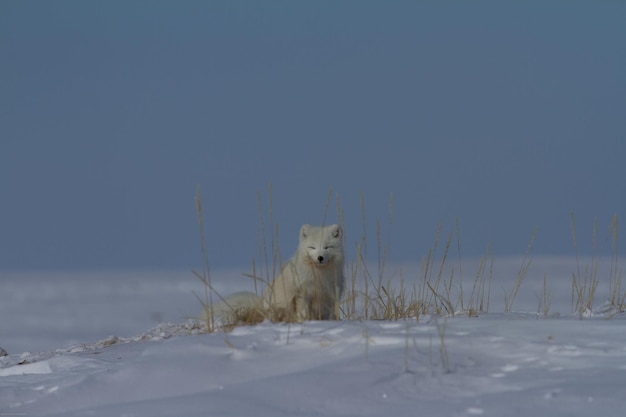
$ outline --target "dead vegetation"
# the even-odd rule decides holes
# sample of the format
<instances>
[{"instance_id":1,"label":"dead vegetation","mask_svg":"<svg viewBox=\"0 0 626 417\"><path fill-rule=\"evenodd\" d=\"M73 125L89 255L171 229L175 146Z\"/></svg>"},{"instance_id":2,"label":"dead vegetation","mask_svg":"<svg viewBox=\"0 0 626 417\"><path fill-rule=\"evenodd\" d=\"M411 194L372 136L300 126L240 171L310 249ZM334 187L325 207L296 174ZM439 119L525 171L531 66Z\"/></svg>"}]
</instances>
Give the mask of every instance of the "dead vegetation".
<instances>
[{"instance_id":1,"label":"dead vegetation","mask_svg":"<svg viewBox=\"0 0 626 417\"><path fill-rule=\"evenodd\" d=\"M368 262L364 195L360 193L362 233L356 244L356 258L345 262L345 289L341 302L336 305L336 316L346 320L418 320L425 316L452 317L458 315L473 317L490 312L494 279L494 255L489 243L468 285L464 281L462 272L460 226L458 220L442 241L443 224L439 224L433 244L419 263L419 276L407 279L400 273L398 277L388 273L389 258L393 220L393 199L390 194L385 240L380 221L376 221L376 263ZM278 242L278 227L273 217L271 184L268 191L268 214L264 214L261 193L257 194L259 217L258 250L257 257L252 257L252 272L245 275L252 280L253 291L259 295L282 267L282 258ZM594 220L591 264L580 267L574 214L570 214L576 266L572 276L572 310L580 319L592 312L597 288L604 282L598 275L599 258L596 254L598 220ZM202 257L202 271L193 273L203 284L204 294L196 296L206 312L207 327L210 332L220 328L212 311L216 303L225 299L213 289L205 246L200 187L195 198L200 230L200 241ZM607 282L610 296L608 302L615 313L625 312L626 289L622 289L622 275L618 257L618 220L614 215L606 239L610 246L610 270ZM294 322L293 318L285 311L270 309L243 308L232 312L234 318L229 328L239 325L251 325L267 320L278 322ZM534 229L517 275L512 284L510 291L504 290L504 313L512 312L515 300L522 286L532 261L530 253L537 234ZM538 296L539 303L538 314L548 318L553 295L548 288L548 275L544 274L543 293ZM338 220L343 227L344 214L337 196L335 197ZM324 211L324 222L333 196L329 190ZM269 225L264 222L267 216Z\"/></svg>"}]
</instances>

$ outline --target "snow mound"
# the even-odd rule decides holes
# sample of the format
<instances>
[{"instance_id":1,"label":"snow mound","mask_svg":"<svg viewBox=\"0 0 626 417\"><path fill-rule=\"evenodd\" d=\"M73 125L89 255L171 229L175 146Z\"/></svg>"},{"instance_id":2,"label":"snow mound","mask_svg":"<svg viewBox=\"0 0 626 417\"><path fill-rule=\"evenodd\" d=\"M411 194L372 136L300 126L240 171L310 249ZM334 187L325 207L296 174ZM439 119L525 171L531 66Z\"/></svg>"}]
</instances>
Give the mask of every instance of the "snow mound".
<instances>
[{"instance_id":1,"label":"snow mound","mask_svg":"<svg viewBox=\"0 0 626 417\"><path fill-rule=\"evenodd\" d=\"M540 416L616 415L626 404L622 394L626 378L626 348L623 342L623 314L610 320L538 319L536 315L516 313L447 319L433 317L421 322L376 322L372 321L308 322L301 324L263 324L236 328L230 333L204 334L203 323L193 320L177 324L164 324L133 338L110 337L91 344L76 345L46 353L11 355L0 359L0 413L52 416L91 415L209 416L378 415L414 415L418 410L428 415L531 415Z\"/></svg>"}]
</instances>

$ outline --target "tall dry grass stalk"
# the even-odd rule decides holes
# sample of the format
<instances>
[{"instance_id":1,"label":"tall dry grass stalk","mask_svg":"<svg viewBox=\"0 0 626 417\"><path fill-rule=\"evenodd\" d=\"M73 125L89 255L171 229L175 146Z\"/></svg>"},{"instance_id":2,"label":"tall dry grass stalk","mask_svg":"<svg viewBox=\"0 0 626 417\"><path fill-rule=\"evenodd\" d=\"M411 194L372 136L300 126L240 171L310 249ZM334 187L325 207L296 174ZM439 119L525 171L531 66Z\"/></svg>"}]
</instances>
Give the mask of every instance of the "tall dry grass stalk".
<instances>
[{"instance_id":1,"label":"tall dry grass stalk","mask_svg":"<svg viewBox=\"0 0 626 417\"><path fill-rule=\"evenodd\" d=\"M463 309L471 316L477 316L479 313L488 312L490 299L491 284L493 276L493 270L494 256L491 252L491 245L489 242L485 253L479 262L479 265L474 280L468 303L467 310ZM488 260L491 259L489 271L489 279L487 282L486 273Z\"/></svg>"},{"instance_id":2,"label":"tall dry grass stalk","mask_svg":"<svg viewBox=\"0 0 626 417\"><path fill-rule=\"evenodd\" d=\"M459 283L460 293L463 294L463 285L462 262L461 254L460 231L459 220L457 216L455 219L455 229L457 245L458 269ZM461 306L461 310L465 310L464 302L463 297L460 298Z\"/></svg>"},{"instance_id":3,"label":"tall dry grass stalk","mask_svg":"<svg viewBox=\"0 0 626 417\"><path fill-rule=\"evenodd\" d=\"M192 272L203 284L204 294L203 298L194 293L196 297L202 305L204 311L206 312L208 332L212 332L215 328L215 323L213 311L213 295L214 291L211 280L208 255L205 242L203 215L200 185L197 185L195 201L196 208L199 225L201 257L202 263L202 269L200 273L193 271Z\"/></svg>"},{"instance_id":4,"label":"tall dry grass stalk","mask_svg":"<svg viewBox=\"0 0 626 417\"><path fill-rule=\"evenodd\" d=\"M452 368L451 368L447 350L445 343L445 338L447 323L447 319L445 316L443 319L443 324L440 324L439 320L435 322L436 327L439 338L440 345L439 346L440 362L445 372L448 373L452 372Z\"/></svg>"},{"instance_id":5,"label":"tall dry grass stalk","mask_svg":"<svg viewBox=\"0 0 626 417\"><path fill-rule=\"evenodd\" d=\"M553 294L549 291L548 287L547 278L547 274L544 274L543 283L543 290L542 297L540 300L540 304L538 310L538 315L541 311L544 317L548 317L550 311L551 305L553 298Z\"/></svg>"},{"instance_id":6,"label":"tall dry grass stalk","mask_svg":"<svg viewBox=\"0 0 626 417\"><path fill-rule=\"evenodd\" d=\"M505 294L505 312L510 312L513 304L518 293L529 268L531 263L531 259L529 258L529 254L537 234L537 229L535 228L532 235L528 245L519 271L512 290L510 294Z\"/></svg>"}]
</instances>

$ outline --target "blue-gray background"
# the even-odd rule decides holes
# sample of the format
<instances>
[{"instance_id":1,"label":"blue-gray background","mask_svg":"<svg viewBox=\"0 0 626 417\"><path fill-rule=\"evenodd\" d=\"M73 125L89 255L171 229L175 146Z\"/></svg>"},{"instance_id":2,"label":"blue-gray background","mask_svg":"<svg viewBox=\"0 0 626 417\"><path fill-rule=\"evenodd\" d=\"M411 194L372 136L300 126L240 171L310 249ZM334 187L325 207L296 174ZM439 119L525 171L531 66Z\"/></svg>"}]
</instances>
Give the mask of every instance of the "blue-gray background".
<instances>
[{"instance_id":1,"label":"blue-gray background","mask_svg":"<svg viewBox=\"0 0 626 417\"><path fill-rule=\"evenodd\" d=\"M199 263L198 227L194 202L197 183L202 187L207 245L212 267L246 266L257 253L259 218L257 191L262 197L267 223L268 183L272 184L273 217L278 224L282 252L292 252L301 223L322 223L328 190L333 192L327 222L337 221L334 199L338 196L345 215L347 243L352 254L362 231L360 192L364 195L369 255L375 254L376 219L380 219L386 240L389 196L393 192L392 260L419 261L431 245L440 221L446 235L459 218L463 256L480 256L489 241L496 255L522 255L535 226L538 232L532 254L573 254L569 213L575 212L581 252L590 252L593 218L599 217L599 239L602 245L613 214L626 215L626 2L539 1L535 2L273 1L170 1L4 1L0 4L0 269L153 268L195 268Z\"/></svg>"}]
</instances>

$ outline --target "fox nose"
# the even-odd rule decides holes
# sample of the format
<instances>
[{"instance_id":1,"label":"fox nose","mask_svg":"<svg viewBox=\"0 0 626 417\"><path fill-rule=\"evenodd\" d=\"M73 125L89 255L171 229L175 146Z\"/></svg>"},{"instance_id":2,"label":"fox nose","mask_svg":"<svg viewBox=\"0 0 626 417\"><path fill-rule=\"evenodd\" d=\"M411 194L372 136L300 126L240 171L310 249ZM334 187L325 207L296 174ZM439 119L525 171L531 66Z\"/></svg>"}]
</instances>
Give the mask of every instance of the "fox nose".
<instances>
[{"instance_id":1,"label":"fox nose","mask_svg":"<svg viewBox=\"0 0 626 417\"><path fill-rule=\"evenodd\" d=\"M318 262L321 263L324 261L324 257L320 255L320 256L317 257Z\"/></svg>"}]
</instances>

